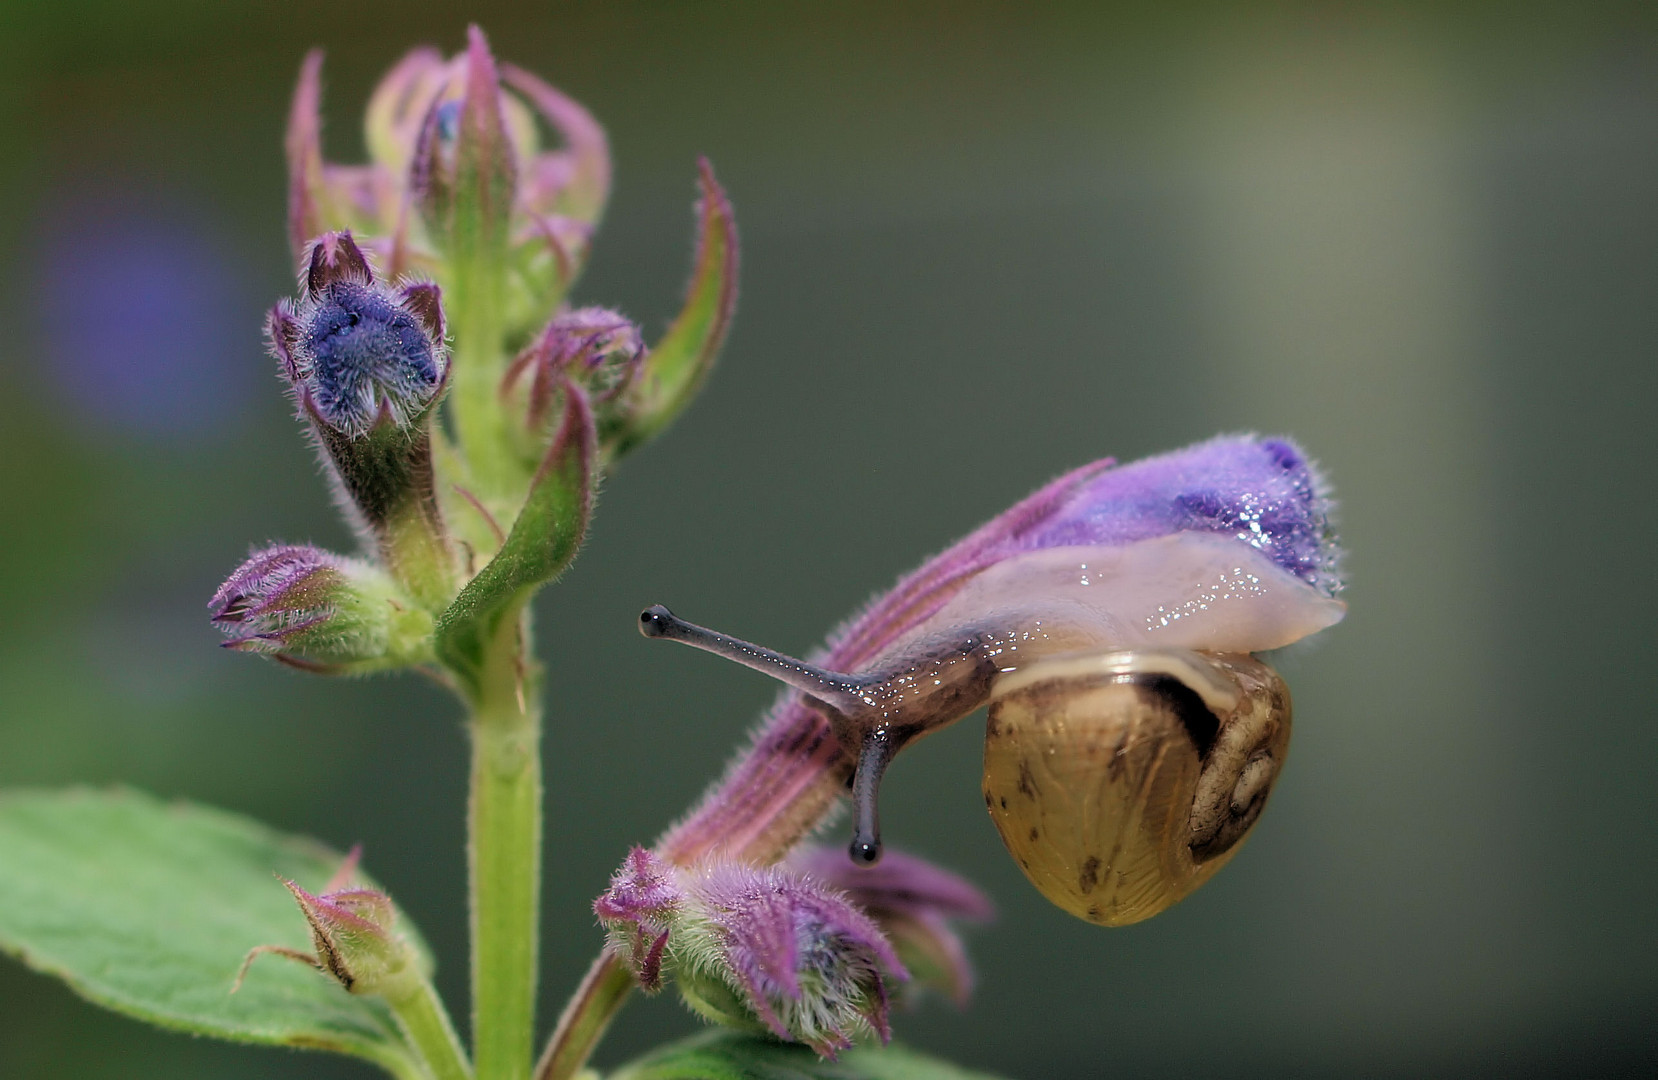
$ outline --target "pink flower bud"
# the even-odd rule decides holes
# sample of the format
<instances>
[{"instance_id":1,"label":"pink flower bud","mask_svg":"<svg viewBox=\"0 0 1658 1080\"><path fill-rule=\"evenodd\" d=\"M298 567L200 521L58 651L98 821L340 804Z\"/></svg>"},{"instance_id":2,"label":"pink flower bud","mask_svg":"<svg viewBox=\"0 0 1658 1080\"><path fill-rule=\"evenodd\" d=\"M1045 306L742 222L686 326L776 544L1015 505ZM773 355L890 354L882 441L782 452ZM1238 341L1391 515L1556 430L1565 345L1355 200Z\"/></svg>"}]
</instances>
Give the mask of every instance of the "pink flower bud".
<instances>
[{"instance_id":1,"label":"pink flower bud","mask_svg":"<svg viewBox=\"0 0 1658 1080\"><path fill-rule=\"evenodd\" d=\"M304 545L276 545L254 553L216 592L209 605L211 621L225 634L224 647L269 656L292 666L320 672L361 672L422 660L430 649L431 617L403 596L388 576L370 565Z\"/></svg>"}]
</instances>

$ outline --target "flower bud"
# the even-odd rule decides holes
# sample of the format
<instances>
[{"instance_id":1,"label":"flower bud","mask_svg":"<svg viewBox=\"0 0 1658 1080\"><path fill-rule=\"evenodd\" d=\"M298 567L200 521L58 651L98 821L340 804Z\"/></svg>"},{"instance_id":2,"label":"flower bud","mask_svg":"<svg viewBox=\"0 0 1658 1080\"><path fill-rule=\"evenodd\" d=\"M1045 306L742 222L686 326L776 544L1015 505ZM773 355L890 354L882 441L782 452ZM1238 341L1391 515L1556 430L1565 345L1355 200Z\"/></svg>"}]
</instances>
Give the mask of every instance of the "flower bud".
<instances>
[{"instance_id":1,"label":"flower bud","mask_svg":"<svg viewBox=\"0 0 1658 1080\"><path fill-rule=\"evenodd\" d=\"M468 49L461 63L461 79L453 81L427 108L410 167L409 189L429 235L443 253L462 250L472 253L497 249L504 245L515 201L518 179L517 149L509 135L502 92L495 62L482 31L473 25L468 32Z\"/></svg>"},{"instance_id":2,"label":"flower bud","mask_svg":"<svg viewBox=\"0 0 1658 1080\"><path fill-rule=\"evenodd\" d=\"M411 966L411 950L401 936L394 931L396 912L388 895L371 889L345 889L313 896L290 880L283 882L296 899L310 927L318 963L348 991L360 994L381 993Z\"/></svg>"},{"instance_id":3,"label":"flower bud","mask_svg":"<svg viewBox=\"0 0 1658 1080\"><path fill-rule=\"evenodd\" d=\"M372 93L365 114L365 140L372 161L393 177L407 177L430 102L442 91L449 78L449 64L435 48L421 47L410 51L383 77Z\"/></svg>"},{"instance_id":4,"label":"flower bud","mask_svg":"<svg viewBox=\"0 0 1658 1080\"><path fill-rule=\"evenodd\" d=\"M638 327L619 313L597 306L560 313L510 365L503 379L503 395L512 414L521 418L529 439L527 457L539 457L555 398L566 383L585 393L593 408L600 441L622 421L614 404L637 375L646 350Z\"/></svg>"},{"instance_id":5,"label":"flower bud","mask_svg":"<svg viewBox=\"0 0 1658 1080\"><path fill-rule=\"evenodd\" d=\"M886 977L905 980L909 974L876 924L838 891L777 867L759 868L729 862L676 868L645 849L635 849L594 908L610 932L611 948L630 963L646 989L659 987L663 974L672 974L687 1004L710 1020L805 1043L827 1058L852 1045L854 1037L870 1033L888 1039Z\"/></svg>"},{"instance_id":6,"label":"flower bud","mask_svg":"<svg viewBox=\"0 0 1658 1080\"><path fill-rule=\"evenodd\" d=\"M281 362L302 409L321 426L349 439L359 439L386 423L405 428L427 412L443 387L447 367L441 311L435 286L418 282L395 290L377 282L366 257L348 232L323 234L311 247L302 281L302 298L295 304L281 306L272 313L268 330L272 350Z\"/></svg>"},{"instance_id":7,"label":"flower bud","mask_svg":"<svg viewBox=\"0 0 1658 1080\"><path fill-rule=\"evenodd\" d=\"M375 889L345 886L355 872L358 853L355 849L320 895L310 893L290 879L282 882L297 902L312 934L312 953L277 945L261 945L249 950L231 992L239 989L255 959L262 955L273 954L307 964L333 977L348 993L402 998L425 978L423 958L396 928L397 911L388 895Z\"/></svg>"},{"instance_id":8,"label":"flower bud","mask_svg":"<svg viewBox=\"0 0 1658 1080\"><path fill-rule=\"evenodd\" d=\"M613 948L631 961L640 984L648 993L661 989L661 965L663 952L669 938L671 920L679 913L685 898L673 869L645 848L635 847L612 879L610 887L594 902L594 909L601 922L611 931Z\"/></svg>"},{"instance_id":9,"label":"flower bud","mask_svg":"<svg viewBox=\"0 0 1658 1080\"><path fill-rule=\"evenodd\" d=\"M211 620L226 637L223 647L265 655L304 670L358 673L419 662L429 657L432 617L408 599L385 573L367 564L306 545L276 545L253 554L216 592L209 605Z\"/></svg>"},{"instance_id":10,"label":"flower bud","mask_svg":"<svg viewBox=\"0 0 1658 1080\"><path fill-rule=\"evenodd\" d=\"M973 972L962 942L949 923L953 918L985 923L994 917L994 906L982 892L964 878L910 854L888 849L880 863L870 867L854 864L842 849L810 844L798 848L782 863L788 869L840 890L871 917L893 943L899 956L914 977L911 985L931 985L945 992L958 1006L965 1005L974 984Z\"/></svg>"},{"instance_id":11,"label":"flower bud","mask_svg":"<svg viewBox=\"0 0 1658 1080\"><path fill-rule=\"evenodd\" d=\"M454 569L433 486L430 420L449 373L438 287L421 281L392 288L377 281L370 264L349 233L329 233L312 244L301 280L302 298L273 309L266 324L269 345L291 387L301 417L309 422L337 484L338 500L399 581L423 604L438 611L452 597Z\"/></svg>"}]
</instances>

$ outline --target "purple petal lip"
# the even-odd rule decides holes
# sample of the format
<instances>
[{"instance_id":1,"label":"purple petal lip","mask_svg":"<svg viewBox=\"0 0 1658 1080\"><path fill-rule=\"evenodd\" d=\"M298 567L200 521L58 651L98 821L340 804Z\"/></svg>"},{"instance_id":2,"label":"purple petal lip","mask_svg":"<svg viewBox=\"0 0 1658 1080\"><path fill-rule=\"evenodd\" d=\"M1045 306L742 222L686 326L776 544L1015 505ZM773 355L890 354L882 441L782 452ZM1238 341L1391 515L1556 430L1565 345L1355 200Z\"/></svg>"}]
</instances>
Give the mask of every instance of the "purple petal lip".
<instances>
[{"instance_id":1,"label":"purple petal lip","mask_svg":"<svg viewBox=\"0 0 1658 1080\"><path fill-rule=\"evenodd\" d=\"M948 917L983 922L995 918L995 906L985 894L964 878L915 855L888 849L879 863L865 868L851 862L842 848L810 844L796 849L785 862L788 867L843 891L860 906L869 911L908 914L934 913Z\"/></svg>"},{"instance_id":2,"label":"purple petal lip","mask_svg":"<svg viewBox=\"0 0 1658 1080\"><path fill-rule=\"evenodd\" d=\"M1267 554L1278 565L1329 596L1340 590L1339 555L1330 520L1332 507L1325 483L1303 452L1289 439L1231 434L1177 451L1105 470L1079 484L1058 510L999 547L998 557L1014 551L1063 546L1123 544L1183 531L1202 531L1231 536Z\"/></svg>"}]
</instances>

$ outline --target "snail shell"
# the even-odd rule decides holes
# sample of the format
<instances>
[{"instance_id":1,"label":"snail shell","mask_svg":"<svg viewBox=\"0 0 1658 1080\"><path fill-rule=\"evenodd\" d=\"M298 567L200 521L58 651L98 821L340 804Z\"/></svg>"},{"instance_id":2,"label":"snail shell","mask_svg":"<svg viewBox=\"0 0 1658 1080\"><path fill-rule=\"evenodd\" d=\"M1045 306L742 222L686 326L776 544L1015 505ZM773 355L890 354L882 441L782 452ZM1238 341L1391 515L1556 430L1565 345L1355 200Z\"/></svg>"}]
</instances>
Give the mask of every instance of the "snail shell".
<instances>
[{"instance_id":1,"label":"snail shell","mask_svg":"<svg viewBox=\"0 0 1658 1080\"><path fill-rule=\"evenodd\" d=\"M1090 922L1116 927L1149 918L1188 895L1228 861L1259 817L1287 752L1292 722L1288 688L1274 671L1248 655L1199 653L1183 650L1144 650L1049 658L1000 679L993 692L986 732L983 787L987 808L1010 852L1033 884L1055 905Z\"/></svg>"}]
</instances>

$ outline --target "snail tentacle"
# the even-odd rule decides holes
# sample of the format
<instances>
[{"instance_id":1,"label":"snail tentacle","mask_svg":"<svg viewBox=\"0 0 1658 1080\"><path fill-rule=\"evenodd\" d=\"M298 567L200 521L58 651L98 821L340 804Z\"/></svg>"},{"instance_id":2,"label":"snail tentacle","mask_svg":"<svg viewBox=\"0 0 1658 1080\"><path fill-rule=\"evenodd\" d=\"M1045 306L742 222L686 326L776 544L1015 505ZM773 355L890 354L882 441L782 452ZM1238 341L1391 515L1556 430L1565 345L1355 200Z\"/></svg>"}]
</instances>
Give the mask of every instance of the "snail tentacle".
<instances>
[{"instance_id":1,"label":"snail tentacle","mask_svg":"<svg viewBox=\"0 0 1658 1080\"><path fill-rule=\"evenodd\" d=\"M855 712L862 706L857 694L860 681L852 676L826 670L777 652L681 619L660 603L647 609L640 615L640 631L644 636L678 641L717 655L775 678L841 712Z\"/></svg>"}]
</instances>

